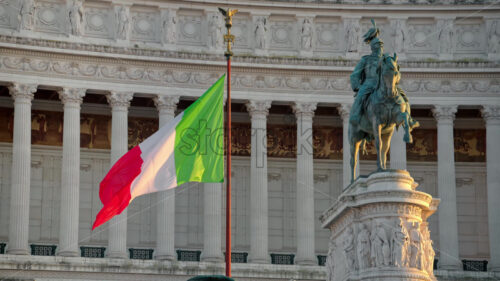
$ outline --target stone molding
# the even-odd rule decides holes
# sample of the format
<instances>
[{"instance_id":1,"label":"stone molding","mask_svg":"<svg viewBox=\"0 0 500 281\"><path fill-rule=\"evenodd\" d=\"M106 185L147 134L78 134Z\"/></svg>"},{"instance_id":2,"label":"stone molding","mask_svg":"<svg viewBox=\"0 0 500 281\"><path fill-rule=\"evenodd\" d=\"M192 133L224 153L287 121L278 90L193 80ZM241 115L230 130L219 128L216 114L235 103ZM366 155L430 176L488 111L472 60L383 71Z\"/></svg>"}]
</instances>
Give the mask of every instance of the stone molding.
<instances>
[{"instance_id":1,"label":"stone molding","mask_svg":"<svg viewBox=\"0 0 500 281\"><path fill-rule=\"evenodd\" d=\"M451 122L455 120L455 115L457 111L457 107L456 105L444 106L435 105L432 109L432 111L433 115L438 123L443 122Z\"/></svg>"},{"instance_id":2,"label":"stone molding","mask_svg":"<svg viewBox=\"0 0 500 281\"><path fill-rule=\"evenodd\" d=\"M17 52L9 55L7 51L5 55L0 55L0 71L7 73L17 73L58 77L70 79L88 79L100 81L136 83L142 83L150 85L162 85L201 88L212 85L223 71L219 66L207 67L200 67L196 64L186 64L154 63L131 61L127 60L117 64L115 60L86 58L82 57L52 55L48 56L37 52L21 52L21 56ZM242 72L243 68L235 67L232 79L233 90L250 89L260 91L270 90L275 91L281 90L296 94L303 94L304 90L310 92L330 95L332 90L337 93L352 95L346 71L304 71L262 70L256 66L247 68ZM419 78L418 76L428 76L423 69L421 74L408 73L400 86L408 93L414 96L428 96L428 94L447 96L492 96L496 92L500 91L500 78L498 74L465 73L452 76L442 74L433 74L428 78Z\"/></svg>"},{"instance_id":3,"label":"stone molding","mask_svg":"<svg viewBox=\"0 0 500 281\"><path fill-rule=\"evenodd\" d=\"M72 104L81 105L84 97L86 93L86 89L76 88L63 88L62 90L58 91L60 99L64 105Z\"/></svg>"},{"instance_id":4,"label":"stone molding","mask_svg":"<svg viewBox=\"0 0 500 281\"><path fill-rule=\"evenodd\" d=\"M16 103L19 102L26 102L31 104L31 102L34 98L34 94L37 90L38 85L34 84L28 84L14 83L10 85L9 85L8 89L10 94Z\"/></svg>"},{"instance_id":5,"label":"stone molding","mask_svg":"<svg viewBox=\"0 0 500 281\"><path fill-rule=\"evenodd\" d=\"M151 2L142 6L129 3L120 4L106 1L83 2L79 0L52 1L30 0L4 0L0 4L6 12L0 19L0 33L25 37L48 37L64 41L93 42L111 47L145 47L149 45L166 50L184 49L196 52L201 48L212 54L220 54L223 50L214 47L221 36L220 31L211 29L212 15L217 14L213 7L202 1L185 4L157 3ZM259 56L278 55L292 55L302 57L329 57L333 54L357 59L368 51L359 38L367 27L366 15L357 7L367 3L360 0L342 0L341 3L352 4L338 7L334 10L331 5L318 3L308 15L296 16L300 5L291 5L285 1L274 2L273 7L281 7L279 15L270 15L267 5L261 3L250 5L235 1L234 6L249 15L235 18L235 29L240 38L234 49L236 54L254 54ZM456 0L461 9L452 10L458 15L454 18L442 19L438 16L432 17L412 19L415 8L423 10L432 9L420 4L431 0L397 0L399 5L391 9L402 15L396 21L404 23L384 26L387 34L383 36L387 44L400 37L407 38L406 47L393 46L401 55L401 59L412 56L439 59L461 58L463 54L469 54L476 58L498 58L499 37L495 28L499 20L495 13L495 7L482 6L485 15L476 20L458 21L456 18L464 17L475 11L477 7L466 5L466 1ZM386 2L371 0L368 3L379 4L371 7L369 12L386 11L393 0ZM450 0L433 1L445 13L452 9L438 4L449 4ZM394 18L390 15L382 15L382 21L392 22ZM345 38L345 42L332 43L330 38ZM340 19L325 20L323 16L333 14ZM343 28L321 28L327 25L335 26ZM448 21L454 22L451 29ZM438 40L444 37L451 40ZM304 4L304 8L312 9Z\"/></svg>"},{"instance_id":6,"label":"stone molding","mask_svg":"<svg viewBox=\"0 0 500 281\"><path fill-rule=\"evenodd\" d=\"M110 105L113 109L123 108L128 109L128 108L133 97L133 93L131 92L121 92L111 91L110 93L106 95L107 100Z\"/></svg>"}]
</instances>

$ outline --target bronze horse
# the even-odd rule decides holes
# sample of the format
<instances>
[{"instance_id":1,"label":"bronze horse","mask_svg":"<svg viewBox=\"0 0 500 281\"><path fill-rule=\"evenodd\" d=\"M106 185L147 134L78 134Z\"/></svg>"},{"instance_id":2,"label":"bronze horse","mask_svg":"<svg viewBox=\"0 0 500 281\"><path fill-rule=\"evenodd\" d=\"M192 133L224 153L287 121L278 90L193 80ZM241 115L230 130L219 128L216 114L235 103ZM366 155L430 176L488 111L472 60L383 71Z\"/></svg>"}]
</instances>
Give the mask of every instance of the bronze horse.
<instances>
[{"instance_id":1,"label":"bronze horse","mask_svg":"<svg viewBox=\"0 0 500 281\"><path fill-rule=\"evenodd\" d=\"M366 142L374 140L377 153L377 165L378 171L382 171L386 169L386 165L387 153L390 147L390 141L395 128L402 125L405 131L404 141L408 143L412 143L412 138L411 133L412 129L419 126L419 123L411 118L410 107L405 95L397 86L401 77L397 60L397 55L392 56L386 55L385 54L379 67L379 81L375 90L363 103L363 111L359 124L354 124L350 123L348 131L349 137L351 157L350 161L351 167L351 183L356 179L356 167L360 144L362 144L363 152L366 152L365 147Z\"/></svg>"}]
</instances>

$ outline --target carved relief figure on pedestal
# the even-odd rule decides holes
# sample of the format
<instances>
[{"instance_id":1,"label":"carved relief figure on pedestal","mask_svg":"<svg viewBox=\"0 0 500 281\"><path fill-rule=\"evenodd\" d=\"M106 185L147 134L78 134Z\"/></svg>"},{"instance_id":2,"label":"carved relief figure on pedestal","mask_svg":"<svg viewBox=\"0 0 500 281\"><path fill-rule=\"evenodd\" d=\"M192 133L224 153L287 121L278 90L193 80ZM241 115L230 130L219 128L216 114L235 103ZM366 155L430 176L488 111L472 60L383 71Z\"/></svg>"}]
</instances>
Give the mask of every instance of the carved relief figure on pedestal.
<instances>
[{"instance_id":1,"label":"carved relief figure on pedestal","mask_svg":"<svg viewBox=\"0 0 500 281\"><path fill-rule=\"evenodd\" d=\"M20 29L28 30L32 30L34 25L34 18L35 8L34 1L32 0L22 0L20 10L19 19L20 25Z\"/></svg>"},{"instance_id":2,"label":"carved relief figure on pedestal","mask_svg":"<svg viewBox=\"0 0 500 281\"><path fill-rule=\"evenodd\" d=\"M332 238L330 238L329 245L329 247L326 259L325 265L327 269L327 276L326 281L333 281L334 279L334 271L335 269L334 264L335 248L336 250L335 240Z\"/></svg>"},{"instance_id":3,"label":"carved relief figure on pedestal","mask_svg":"<svg viewBox=\"0 0 500 281\"><path fill-rule=\"evenodd\" d=\"M265 49L266 47L266 35L267 31L266 24L266 19L263 17L259 17L257 20L256 25L255 32L255 47L259 49Z\"/></svg>"},{"instance_id":4,"label":"carved relief figure on pedestal","mask_svg":"<svg viewBox=\"0 0 500 281\"><path fill-rule=\"evenodd\" d=\"M432 241L430 237L430 233L427 226L424 224L422 224L422 231L421 229L423 242L422 248L423 246L422 252L423 250L424 264L424 269L429 275L433 275L433 271L434 263L435 252L433 249Z\"/></svg>"},{"instance_id":5,"label":"carved relief figure on pedestal","mask_svg":"<svg viewBox=\"0 0 500 281\"><path fill-rule=\"evenodd\" d=\"M354 19L346 21L345 34L345 38L347 46L347 52L357 52L358 50L359 40L358 42L360 27L358 21Z\"/></svg>"},{"instance_id":6,"label":"carved relief figure on pedestal","mask_svg":"<svg viewBox=\"0 0 500 281\"><path fill-rule=\"evenodd\" d=\"M357 251L359 268L360 270L368 268L371 266L370 255L370 247L371 249L370 240L370 233L367 228L365 224L362 223L360 226L360 230L357 237Z\"/></svg>"},{"instance_id":7,"label":"carved relief figure on pedestal","mask_svg":"<svg viewBox=\"0 0 500 281\"><path fill-rule=\"evenodd\" d=\"M220 49L222 45L222 26L218 14L213 14L211 18L209 19L208 26L209 31L208 34L208 47L211 49Z\"/></svg>"},{"instance_id":8,"label":"carved relief figure on pedestal","mask_svg":"<svg viewBox=\"0 0 500 281\"><path fill-rule=\"evenodd\" d=\"M126 7L122 6L123 7L119 7L117 13L116 17L118 22L116 33L116 39L126 40L128 38L129 28L129 18L128 11Z\"/></svg>"},{"instance_id":9,"label":"carved relief figure on pedestal","mask_svg":"<svg viewBox=\"0 0 500 281\"><path fill-rule=\"evenodd\" d=\"M348 272L350 271L354 271L356 268L355 246L354 239L354 235L353 230L351 226L350 226L348 227L347 227L343 236L342 243L346 264L346 268Z\"/></svg>"},{"instance_id":10,"label":"carved relief figure on pedestal","mask_svg":"<svg viewBox=\"0 0 500 281\"><path fill-rule=\"evenodd\" d=\"M495 54L499 52L500 52L500 25L498 20L494 20L491 24L488 33L488 52L491 53Z\"/></svg>"},{"instance_id":11,"label":"carved relief figure on pedestal","mask_svg":"<svg viewBox=\"0 0 500 281\"><path fill-rule=\"evenodd\" d=\"M72 35L79 36L83 34L82 30L83 10L83 5L82 0L74 0L72 5L69 11L69 20L70 24L71 32Z\"/></svg>"},{"instance_id":12,"label":"carved relief figure on pedestal","mask_svg":"<svg viewBox=\"0 0 500 281\"><path fill-rule=\"evenodd\" d=\"M306 18L303 22L302 26L301 37L301 49L306 50L310 50L313 48L312 47L313 27L310 19Z\"/></svg>"},{"instance_id":13,"label":"carved relief figure on pedestal","mask_svg":"<svg viewBox=\"0 0 500 281\"><path fill-rule=\"evenodd\" d=\"M410 239L410 267L412 267L420 269L424 269L422 255L422 236L419 229L420 229L420 223L418 222L413 222L412 224L411 222Z\"/></svg>"},{"instance_id":14,"label":"carved relief figure on pedestal","mask_svg":"<svg viewBox=\"0 0 500 281\"><path fill-rule=\"evenodd\" d=\"M388 266L390 263L390 252L389 241L385 230L383 224L380 220L375 220L375 225L372 230L371 239L371 254L372 264L377 267Z\"/></svg>"},{"instance_id":15,"label":"carved relief figure on pedestal","mask_svg":"<svg viewBox=\"0 0 500 281\"><path fill-rule=\"evenodd\" d=\"M403 219L398 218L396 222L393 233L392 238L392 247L393 261L393 265L397 267L403 267L407 266L407 261L409 241L409 236L408 232L405 227Z\"/></svg>"},{"instance_id":16,"label":"carved relief figure on pedestal","mask_svg":"<svg viewBox=\"0 0 500 281\"><path fill-rule=\"evenodd\" d=\"M439 30L438 43L439 41L439 53L445 54L449 54L452 53L452 49L453 29L453 21L454 20L451 19L447 20L442 20L438 26Z\"/></svg>"}]
</instances>

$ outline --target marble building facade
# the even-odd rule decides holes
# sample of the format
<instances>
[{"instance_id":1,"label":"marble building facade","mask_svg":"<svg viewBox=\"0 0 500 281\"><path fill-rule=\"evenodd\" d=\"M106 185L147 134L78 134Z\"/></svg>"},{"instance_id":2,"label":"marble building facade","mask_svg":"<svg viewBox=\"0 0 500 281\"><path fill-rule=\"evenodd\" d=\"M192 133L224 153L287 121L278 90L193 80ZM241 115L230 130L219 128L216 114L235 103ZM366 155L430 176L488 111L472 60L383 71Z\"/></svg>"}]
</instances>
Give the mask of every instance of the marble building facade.
<instances>
[{"instance_id":1,"label":"marble building facade","mask_svg":"<svg viewBox=\"0 0 500 281\"><path fill-rule=\"evenodd\" d=\"M230 6L241 11L234 17L233 106L234 131L233 146L233 251L237 260L233 265L233 275L240 280L326 280L324 263L328 248L329 231L320 227L319 216L336 201L343 188L350 182L346 134L348 113L353 100L348 77L358 59L370 51L360 39L373 17L381 28L386 53L398 52L402 75L402 86L410 98L415 118L423 125L414 132L415 144L405 146L399 133L395 135L391 150L391 168L406 168L420 185L418 189L441 199L438 212L428 219L436 257L435 275L440 280L500 279L500 213L495 207L500 198L500 129L500 6L494 1L307 1L232 1ZM36 0L0 0L0 278L31 280L186 280L189 275L223 272L224 232L224 190L220 184L187 184L174 190L136 199L122 215L92 233L91 225L101 207L98 195L99 183L113 162L186 107L225 72L222 37L225 30L216 7L228 5L228 1ZM361 174L367 174L375 168L373 147L368 147L369 153L361 158Z\"/></svg>"}]
</instances>

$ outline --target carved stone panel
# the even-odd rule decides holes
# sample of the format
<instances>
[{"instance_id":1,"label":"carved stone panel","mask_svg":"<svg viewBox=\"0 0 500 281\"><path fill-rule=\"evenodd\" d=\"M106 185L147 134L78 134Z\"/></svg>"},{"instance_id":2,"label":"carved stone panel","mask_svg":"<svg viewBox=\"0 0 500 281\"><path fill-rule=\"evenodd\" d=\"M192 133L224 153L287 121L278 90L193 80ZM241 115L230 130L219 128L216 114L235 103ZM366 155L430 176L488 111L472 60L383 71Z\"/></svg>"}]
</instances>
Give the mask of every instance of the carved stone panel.
<instances>
[{"instance_id":1,"label":"carved stone panel","mask_svg":"<svg viewBox=\"0 0 500 281\"><path fill-rule=\"evenodd\" d=\"M28 10L22 8L23 2L18 0L0 0L0 28L15 29L20 25L19 18L25 18L31 22L32 22L34 6L31 2L31 7L27 7ZM23 17L23 13L25 16Z\"/></svg>"},{"instance_id":2,"label":"carved stone panel","mask_svg":"<svg viewBox=\"0 0 500 281\"><path fill-rule=\"evenodd\" d=\"M484 24L480 22L467 24L467 23L462 24L460 23L455 26L456 42L456 53L472 54L485 53L486 51L486 38L484 30L485 28Z\"/></svg>"},{"instance_id":3,"label":"carved stone panel","mask_svg":"<svg viewBox=\"0 0 500 281\"><path fill-rule=\"evenodd\" d=\"M35 18L35 30L37 31L53 33L64 33L69 32L69 17L64 3L51 1L36 1Z\"/></svg>"},{"instance_id":4,"label":"carved stone panel","mask_svg":"<svg viewBox=\"0 0 500 281\"><path fill-rule=\"evenodd\" d=\"M186 14L182 14L178 16L179 21L178 28L178 42L181 44L197 46L200 46L204 44L202 41L202 18L201 14L197 13L190 13Z\"/></svg>"},{"instance_id":5,"label":"carved stone panel","mask_svg":"<svg viewBox=\"0 0 500 281\"><path fill-rule=\"evenodd\" d=\"M270 49L283 50L293 50L297 48L298 39L296 35L297 35L297 28L295 22L290 20L284 20L280 19L276 20L270 22L269 28L270 36Z\"/></svg>"},{"instance_id":6,"label":"carved stone panel","mask_svg":"<svg viewBox=\"0 0 500 281\"><path fill-rule=\"evenodd\" d=\"M410 21L408 24L409 43L408 50L409 53L425 53L429 54L437 51L436 46L438 35L435 31L435 24L431 22L424 22L420 21L416 22Z\"/></svg>"},{"instance_id":7,"label":"carved stone panel","mask_svg":"<svg viewBox=\"0 0 500 281\"><path fill-rule=\"evenodd\" d=\"M337 39L341 37L343 32L342 29L343 28L342 24L339 19L338 21L317 21L315 25L316 29L315 51L320 52L330 52L328 53L339 52L339 54L342 50L341 41Z\"/></svg>"},{"instance_id":8,"label":"carved stone panel","mask_svg":"<svg viewBox=\"0 0 500 281\"><path fill-rule=\"evenodd\" d=\"M233 26L231 32L235 37L234 48L236 51L243 50L249 50L253 48L251 39L253 30L251 21L249 17L245 16L237 17L236 15L233 19ZM224 33L226 32L224 29Z\"/></svg>"},{"instance_id":9,"label":"carved stone panel","mask_svg":"<svg viewBox=\"0 0 500 281\"><path fill-rule=\"evenodd\" d=\"M131 40L141 41L148 42L160 42L161 37L160 34L161 30L160 19L160 15L159 11L152 11L134 10L132 8L130 12L131 16Z\"/></svg>"},{"instance_id":10,"label":"carved stone panel","mask_svg":"<svg viewBox=\"0 0 500 281\"><path fill-rule=\"evenodd\" d=\"M84 30L85 36L92 37L110 39L113 37L114 16L113 11L110 7L94 7L85 7Z\"/></svg>"}]
</instances>

